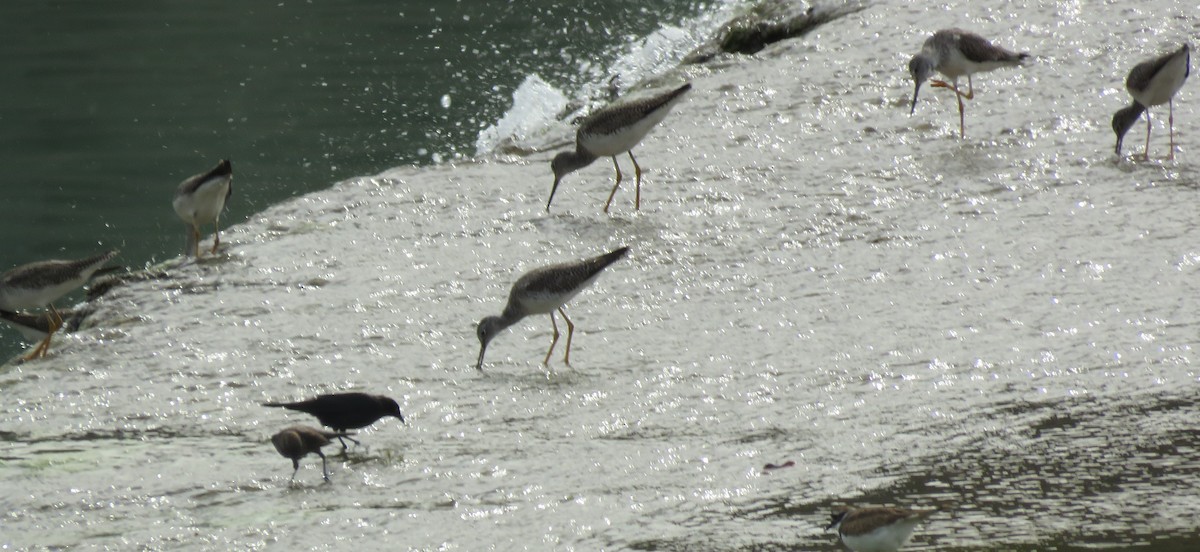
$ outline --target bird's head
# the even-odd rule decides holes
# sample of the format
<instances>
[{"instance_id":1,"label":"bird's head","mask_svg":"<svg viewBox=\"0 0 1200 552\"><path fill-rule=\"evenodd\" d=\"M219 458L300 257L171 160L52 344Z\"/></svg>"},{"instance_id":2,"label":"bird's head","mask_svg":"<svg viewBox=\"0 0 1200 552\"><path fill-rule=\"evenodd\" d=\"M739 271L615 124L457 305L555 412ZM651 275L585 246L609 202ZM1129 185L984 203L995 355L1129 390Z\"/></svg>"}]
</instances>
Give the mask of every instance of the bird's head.
<instances>
[{"instance_id":1,"label":"bird's head","mask_svg":"<svg viewBox=\"0 0 1200 552\"><path fill-rule=\"evenodd\" d=\"M1120 157L1123 143L1123 137L1134 124L1141 116L1142 112L1145 111L1145 107L1135 101L1134 103L1127 107L1117 111L1112 118L1112 127L1116 137L1115 153Z\"/></svg>"},{"instance_id":2,"label":"bird's head","mask_svg":"<svg viewBox=\"0 0 1200 552\"><path fill-rule=\"evenodd\" d=\"M919 91L922 84L931 77L934 71L935 63L933 59L928 55L924 53L920 53L913 57L909 63L909 71L915 85L910 114L914 113Z\"/></svg>"},{"instance_id":3,"label":"bird's head","mask_svg":"<svg viewBox=\"0 0 1200 552\"><path fill-rule=\"evenodd\" d=\"M497 316L489 316L481 320L477 327L476 333L481 345L477 363L477 370L482 370L482 366L487 345L498 333L506 327L501 318Z\"/></svg>"},{"instance_id":4,"label":"bird's head","mask_svg":"<svg viewBox=\"0 0 1200 552\"><path fill-rule=\"evenodd\" d=\"M843 507L838 507L833 510L831 518L831 523L827 526L826 530L837 528L841 523L849 512L849 508Z\"/></svg>"},{"instance_id":5,"label":"bird's head","mask_svg":"<svg viewBox=\"0 0 1200 552\"><path fill-rule=\"evenodd\" d=\"M551 167L554 174L554 181L548 202L546 208L548 212L558 185L564 176L574 171L584 167L593 162L597 158L585 152L579 150L562 152L556 155L551 162Z\"/></svg>"},{"instance_id":6,"label":"bird's head","mask_svg":"<svg viewBox=\"0 0 1200 552\"><path fill-rule=\"evenodd\" d=\"M406 423L397 402L393 399L387 397L383 397L382 402L385 408L386 414L398 418L402 423Z\"/></svg>"}]
</instances>

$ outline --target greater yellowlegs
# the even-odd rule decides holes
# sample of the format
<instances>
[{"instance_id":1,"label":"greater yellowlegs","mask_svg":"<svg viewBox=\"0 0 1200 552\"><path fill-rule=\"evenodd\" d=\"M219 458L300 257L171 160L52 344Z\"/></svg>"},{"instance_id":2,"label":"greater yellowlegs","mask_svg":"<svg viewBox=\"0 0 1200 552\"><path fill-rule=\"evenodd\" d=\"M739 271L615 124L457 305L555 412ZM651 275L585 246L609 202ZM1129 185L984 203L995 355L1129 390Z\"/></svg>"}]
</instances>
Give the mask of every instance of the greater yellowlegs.
<instances>
[{"instance_id":1,"label":"greater yellowlegs","mask_svg":"<svg viewBox=\"0 0 1200 552\"><path fill-rule=\"evenodd\" d=\"M299 468L299 460L311 452L320 456L322 460L323 477L326 481L330 481L325 456L321 450L323 446L330 444L332 438L348 437L353 433L325 431L308 426L296 425L287 428L275 434L271 439L274 446L281 455L292 460L294 469L292 476L293 481Z\"/></svg>"},{"instance_id":2,"label":"greater yellowlegs","mask_svg":"<svg viewBox=\"0 0 1200 552\"><path fill-rule=\"evenodd\" d=\"M915 510L887 507L869 507L860 509L840 508L834 510L831 523L827 529L837 529L842 541L851 549L857 552L893 552L898 550L909 540L916 525L935 511L931 510Z\"/></svg>"},{"instance_id":3,"label":"greater yellowlegs","mask_svg":"<svg viewBox=\"0 0 1200 552\"><path fill-rule=\"evenodd\" d=\"M1137 64L1129 73L1126 80L1126 89L1134 99L1131 105L1116 112L1112 120L1112 126L1117 138L1115 152L1120 157L1124 136L1141 115L1145 111L1147 122L1146 142L1143 158L1149 159L1148 152L1151 124L1148 108L1166 103L1169 105L1170 148L1168 159L1173 159L1174 152L1173 129L1173 97L1182 86L1190 72L1190 47L1185 43L1177 50Z\"/></svg>"},{"instance_id":4,"label":"greater yellowlegs","mask_svg":"<svg viewBox=\"0 0 1200 552\"><path fill-rule=\"evenodd\" d=\"M211 252L215 254L219 245L219 217L232 193L232 168L229 160L221 160L217 166L207 172L195 175L185 180L178 186L173 202L174 209L182 220L189 226L189 231L185 253L194 257L199 257L200 226L204 224L213 224L215 233L214 242Z\"/></svg>"},{"instance_id":5,"label":"greater yellowlegs","mask_svg":"<svg viewBox=\"0 0 1200 552\"><path fill-rule=\"evenodd\" d=\"M356 392L320 395L314 398L302 401L286 403L271 402L263 403L263 406L284 408L309 414L315 416L322 425L339 432L367 427L384 417L392 416L404 423L404 419L397 402L389 397ZM348 446L339 437L344 449ZM360 444L357 440L347 437L356 444Z\"/></svg>"},{"instance_id":6,"label":"greater yellowlegs","mask_svg":"<svg viewBox=\"0 0 1200 552\"><path fill-rule=\"evenodd\" d=\"M636 190L635 195L635 210L640 210L640 184L642 172L631 151L653 127L662 121L673 107L692 88L689 82L673 90L650 97L606 106L583 119L577 131L575 151L563 152L556 155L551 164L554 175L554 181L546 209L548 213L558 185L564 176L574 171L587 166L600 157L612 157L616 173L616 181L604 208L606 214L622 179L617 156L627 151L635 169Z\"/></svg>"},{"instance_id":7,"label":"greater yellowlegs","mask_svg":"<svg viewBox=\"0 0 1200 552\"><path fill-rule=\"evenodd\" d=\"M1016 53L994 45L980 35L959 29L938 30L925 41L921 51L910 60L909 71L915 83L915 87L910 114L914 113L920 86L936 71L952 79L952 85L940 80L933 80L929 86L949 89L955 92L960 116L960 137L965 137L965 120L963 99L970 100L974 98L971 74L989 71L1003 67L1019 66L1030 57L1028 53ZM969 90L964 94L958 87L958 78L967 76Z\"/></svg>"},{"instance_id":8,"label":"greater yellowlegs","mask_svg":"<svg viewBox=\"0 0 1200 552\"><path fill-rule=\"evenodd\" d=\"M566 322L568 331L564 362L569 366L569 355L574 326L564 309L566 303L584 289L591 285L603 270L624 256L630 248L622 247L605 254L580 261L552 265L535 269L521 276L514 284L509 294L508 301L502 315L485 317L477 325L477 335L481 344L477 366L477 370L482 370L484 355L489 342L500 332L527 316L538 314L549 314L552 320L553 334L552 341L543 363L547 364L560 335L555 320L554 311L560 313Z\"/></svg>"},{"instance_id":9,"label":"greater yellowlegs","mask_svg":"<svg viewBox=\"0 0 1200 552\"><path fill-rule=\"evenodd\" d=\"M63 324L63 318L53 306L53 302L82 285L107 262L118 254L116 249L80 260L50 260L31 263L14 268L0 275L0 310L15 311L37 308L47 308L51 320L44 339L26 360L45 355L53 335Z\"/></svg>"}]
</instances>

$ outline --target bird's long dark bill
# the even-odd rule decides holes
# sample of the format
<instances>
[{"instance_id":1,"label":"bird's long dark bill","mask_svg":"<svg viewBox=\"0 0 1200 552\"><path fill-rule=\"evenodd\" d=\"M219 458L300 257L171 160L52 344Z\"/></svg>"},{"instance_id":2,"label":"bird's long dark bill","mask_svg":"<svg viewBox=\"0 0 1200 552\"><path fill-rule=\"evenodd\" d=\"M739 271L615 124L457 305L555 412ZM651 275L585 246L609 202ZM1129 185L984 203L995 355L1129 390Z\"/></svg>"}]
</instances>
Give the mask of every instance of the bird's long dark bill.
<instances>
[{"instance_id":1,"label":"bird's long dark bill","mask_svg":"<svg viewBox=\"0 0 1200 552\"><path fill-rule=\"evenodd\" d=\"M482 367L485 353L486 349L486 345L482 345L480 351L477 363L477 370L482 372Z\"/></svg>"},{"instance_id":2,"label":"bird's long dark bill","mask_svg":"<svg viewBox=\"0 0 1200 552\"><path fill-rule=\"evenodd\" d=\"M921 82L917 82L915 86L912 103L910 111L911 116L915 111L915 107L917 103L917 100Z\"/></svg>"},{"instance_id":3,"label":"bird's long dark bill","mask_svg":"<svg viewBox=\"0 0 1200 552\"><path fill-rule=\"evenodd\" d=\"M1115 154L1119 157L1121 154L1123 139L1123 134L1117 137L1115 149Z\"/></svg>"},{"instance_id":4,"label":"bird's long dark bill","mask_svg":"<svg viewBox=\"0 0 1200 552\"><path fill-rule=\"evenodd\" d=\"M556 177L554 181L550 195L546 207L546 211L549 212L552 201L557 188L560 182L560 178ZM480 363L482 363L482 350L481 352L480 359Z\"/></svg>"}]
</instances>

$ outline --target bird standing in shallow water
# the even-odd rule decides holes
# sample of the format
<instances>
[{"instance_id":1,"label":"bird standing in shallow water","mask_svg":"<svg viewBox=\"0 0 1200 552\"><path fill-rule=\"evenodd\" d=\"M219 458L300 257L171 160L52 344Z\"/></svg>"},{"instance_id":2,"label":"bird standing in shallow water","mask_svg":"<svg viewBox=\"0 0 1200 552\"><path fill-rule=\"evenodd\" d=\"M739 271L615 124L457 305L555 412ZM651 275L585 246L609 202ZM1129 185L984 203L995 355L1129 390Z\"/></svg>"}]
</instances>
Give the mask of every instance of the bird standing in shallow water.
<instances>
[{"instance_id":1,"label":"bird standing in shallow water","mask_svg":"<svg viewBox=\"0 0 1200 552\"><path fill-rule=\"evenodd\" d=\"M294 469L292 476L293 481L299 469L299 460L311 452L320 456L322 460L323 476L325 481L329 481L325 455L320 448L331 443L331 438L349 438L350 433L342 432L330 432L307 426L297 425L285 429L274 435L271 439L274 446L281 455L292 460Z\"/></svg>"},{"instance_id":2,"label":"bird standing in shallow water","mask_svg":"<svg viewBox=\"0 0 1200 552\"><path fill-rule=\"evenodd\" d=\"M31 263L17 267L0 275L0 310L13 311L35 308L46 308L49 325L44 339L25 360L45 356L53 335L63 324L63 316L53 307L53 302L82 285L107 262L119 253L116 249L95 256L78 260L50 260Z\"/></svg>"},{"instance_id":3,"label":"bird standing in shallow water","mask_svg":"<svg viewBox=\"0 0 1200 552\"><path fill-rule=\"evenodd\" d=\"M854 509L842 507L833 511L831 524L826 529L837 529L843 542L854 552L896 552L909 540L916 525L935 512L934 510L912 510L889 507L873 507Z\"/></svg>"},{"instance_id":4,"label":"bird standing in shallow water","mask_svg":"<svg viewBox=\"0 0 1200 552\"><path fill-rule=\"evenodd\" d=\"M1138 64L1129 73L1126 80L1126 89L1134 99L1131 105L1116 112L1112 120L1112 126L1116 136L1116 154L1120 156L1124 136L1142 114L1146 112L1147 124L1146 142L1142 159L1149 160L1148 149L1150 137L1151 123L1148 108L1165 103L1169 104L1170 148L1168 159L1174 159L1173 120L1173 97L1183 85L1190 72L1190 49L1186 43L1176 50Z\"/></svg>"},{"instance_id":5,"label":"bird standing in shallow water","mask_svg":"<svg viewBox=\"0 0 1200 552\"><path fill-rule=\"evenodd\" d=\"M1002 67L1018 66L1031 56L1026 53L1016 53L994 45L980 35L959 29L938 30L925 41L921 51L910 60L909 67L915 86L910 115L914 112L920 87L936 70L952 80L952 84L937 79L931 82L931 87L946 88L955 92L960 116L960 138L965 136L965 120L963 99L970 100L974 98L971 76L975 73L990 71ZM964 94L958 87L958 78L967 76L969 90Z\"/></svg>"},{"instance_id":6,"label":"bird standing in shallow water","mask_svg":"<svg viewBox=\"0 0 1200 552\"><path fill-rule=\"evenodd\" d=\"M612 157L616 174L616 181L603 210L607 214L622 177L616 157L627 151L635 169L636 190L635 195L635 210L640 210L640 184L642 171L631 151L641 141L652 128L663 120L671 109L691 88L691 84L687 83L671 91L643 99L625 102L607 106L588 116L581 122L576 135L576 150L572 152L562 152L555 156L551 164L555 178L546 208L548 213L558 185L565 175L587 166L600 157Z\"/></svg>"},{"instance_id":7,"label":"bird standing in shallow water","mask_svg":"<svg viewBox=\"0 0 1200 552\"><path fill-rule=\"evenodd\" d=\"M569 356L574 326L565 313L565 304L581 291L591 285L604 269L627 254L629 247L622 247L608 253L580 261L547 266L535 269L521 276L513 285L503 315L484 317L477 326L477 335L481 344L477 367L481 372L487 345L497 334L528 315L549 314L552 320L553 332L552 342L543 363L547 364L560 335L555 321L554 312L561 314L567 324L568 333L564 361L569 367Z\"/></svg>"},{"instance_id":8,"label":"bird standing in shallow water","mask_svg":"<svg viewBox=\"0 0 1200 552\"><path fill-rule=\"evenodd\" d=\"M189 227L189 231L185 253L194 257L199 257L200 226L210 223L214 225L215 238L211 253L215 254L219 245L219 217L232 193L232 168L229 160L222 160L210 171L195 175L185 180L178 186L173 202L173 206L178 215Z\"/></svg>"},{"instance_id":9,"label":"bird standing in shallow water","mask_svg":"<svg viewBox=\"0 0 1200 552\"><path fill-rule=\"evenodd\" d=\"M308 400L287 403L267 402L263 406L284 408L307 413L316 417L322 425L343 433L347 430L364 428L371 425L383 417L396 417L403 423L405 422L397 402L389 397L358 392L320 395ZM344 449L348 448L343 438L349 439L356 444L362 443L345 435L337 435Z\"/></svg>"}]
</instances>

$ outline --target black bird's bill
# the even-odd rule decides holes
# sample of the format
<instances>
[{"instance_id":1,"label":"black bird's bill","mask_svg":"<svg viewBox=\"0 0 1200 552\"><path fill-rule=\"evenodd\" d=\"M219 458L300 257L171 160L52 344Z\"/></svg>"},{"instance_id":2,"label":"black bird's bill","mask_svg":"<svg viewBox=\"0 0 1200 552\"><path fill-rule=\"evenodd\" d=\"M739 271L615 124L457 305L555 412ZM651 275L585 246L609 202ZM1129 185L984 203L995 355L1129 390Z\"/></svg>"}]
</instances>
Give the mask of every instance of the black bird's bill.
<instances>
[{"instance_id":1,"label":"black bird's bill","mask_svg":"<svg viewBox=\"0 0 1200 552\"><path fill-rule=\"evenodd\" d=\"M481 347L476 367L478 371L482 371L482 367L484 359L486 348L486 344L480 346Z\"/></svg>"},{"instance_id":2,"label":"black bird's bill","mask_svg":"<svg viewBox=\"0 0 1200 552\"><path fill-rule=\"evenodd\" d=\"M556 176L554 181L550 195L546 207L546 211L549 212L552 201L558 186L562 177ZM481 350L480 360L480 364L482 364L482 352Z\"/></svg>"},{"instance_id":3,"label":"black bird's bill","mask_svg":"<svg viewBox=\"0 0 1200 552\"><path fill-rule=\"evenodd\" d=\"M911 116L915 111L915 107L917 103L918 95L921 83L916 81L910 112Z\"/></svg>"}]
</instances>

